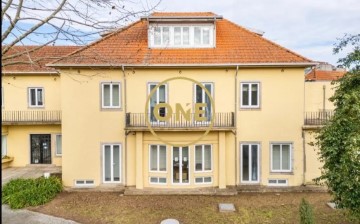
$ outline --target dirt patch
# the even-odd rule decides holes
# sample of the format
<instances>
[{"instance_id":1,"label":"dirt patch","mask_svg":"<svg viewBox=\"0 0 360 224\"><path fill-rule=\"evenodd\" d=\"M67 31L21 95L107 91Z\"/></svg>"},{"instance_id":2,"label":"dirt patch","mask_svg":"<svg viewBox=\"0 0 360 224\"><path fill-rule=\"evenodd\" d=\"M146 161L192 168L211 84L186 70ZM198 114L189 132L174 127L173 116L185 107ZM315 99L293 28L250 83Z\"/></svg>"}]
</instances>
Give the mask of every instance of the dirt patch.
<instances>
[{"instance_id":1,"label":"dirt patch","mask_svg":"<svg viewBox=\"0 0 360 224\"><path fill-rule=\"evenodd\" d=\"M162 219L174 218L185 224L188 223L299 223L299 205L302 198L307 199L314 208L316 223L348 223L342 211L338 210L333 210L325 204L331 200L330 194L324 193L242 193L236 196L126 196L122 196L118 193L80 192L63 192L57 196L54 200L47 204L42 206L30 208L30 210L65 218L69 219L82 223L160 223ZM234 203L236 210L234 213L222 213L218 212L218 203Z\"/></svg>"}]
</instances>

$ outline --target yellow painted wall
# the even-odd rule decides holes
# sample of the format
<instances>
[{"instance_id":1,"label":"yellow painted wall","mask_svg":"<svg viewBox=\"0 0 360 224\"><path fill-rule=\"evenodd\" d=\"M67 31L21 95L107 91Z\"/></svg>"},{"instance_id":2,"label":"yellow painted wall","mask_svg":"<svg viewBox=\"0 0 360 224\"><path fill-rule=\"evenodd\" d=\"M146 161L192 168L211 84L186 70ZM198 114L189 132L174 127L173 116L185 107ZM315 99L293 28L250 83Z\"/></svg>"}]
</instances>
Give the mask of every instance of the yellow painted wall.
<instances>
[{"instance_id":1,"label":"yellow painted wall","mask_svg":"<svg viewBox=\"0 0 360 224\"><path fill-rule=\"evenodd\" d=\"M76 179L90 179L95 181L95 186L102 183L102 167L101 163L102 153L101 143L121 143L124 150L125 130L124 132L125 122L125 116L123 110L102 110L100 105L101 89L101 82L106 81L120 81L123 88L123 76L121 70L81 70L79 74L77 70L65 70L61 72L61 90L63 149L63 181L65 186L73 186ZM124 96L122 87L122 104L124 106ZM122 156L123 162L124 165L124 156Z\"/></svg>"},{"instance_id":2,"label":"yellow painted wall","mask_svg":"<svg viewBox=\"0 0 360 224\"><path fill-rule=\"evenodd\" d=\"M256 142L260 143L261 158L260 159L261 168L260 175L262 185L268 185L268 179L276 178L287 179L290 186L297 186L302 184L303 174L303 155L302 132L304 104L304 82L303 69L297 68L287 68L283 69L277 68L271 69L240 69L238 77L239 86L238 96L240 100L240 82L245 81L259 81L261 86L261 92L260 109L242 109L239 104L237 112L238 113L237 126L237 158L240 158L239 151L241 142ZM293 173L272 173L270 169L270 142L280 142L293 143ZM237 184L240 184L240 175L237 173Z\"/></svg>"},{"instance_id":3,"label":"yellow painted wall","mask_svg":"<svg viewBox=\"0 0 360 224\"><path fill-rule=\"evenodd\" d=\"M2 77L2 84L4 96L4 105L2 109L7 111L18 110L60 110L61 107L60 102L61 93L60 95L60 77L57 75L29 75L21 75L11 76L7 75ZM44 107L38 108L29 108L28 99L28 87L44 87Z\"/></svg>"},{"instance_id":4,"label":"yellow painted wall","mask_svg":"<svg viewBox=\"0 0 360 224\"><path fill-rule=\"evenodd\" d=\"M31 145L30 140L30 134L51 134L51 151L52 163L58 166L62 166L62 157L55 154L56 145L55 140L56 142L56 134L61 134L61 125L37 125L29 126L31 125L23 126L19 126L15 125L13 126L7 126L8 131L7 134L7 156L14 157L14 161L11 164L11 166L16 167L21 167L30 164L30 149Z\"/></svg>"},{"instance_id":5,"label":"yellow painted wall","mask_svg":"<svg viewBox=\"0 0 360 224\"><path fill-rule=\"evenodd\" d=\"M305 111L310 112L317 112L324 109L323 107L324 99L323 101L324 91L324 86L325 88L325 109L327 110L331 110L335 109L333 103L328 99L334 94L335 90L335 86L331 84L331 81L316 81L314 82L305 82Z\"/></svg>"},{"instance_id":6,"label":"yellow painted wall","mask_svg":"<svg viewBox=\"0 0 360 224\"><path fill-rule=\"evenodd\" d=\"M305 131L305 137L306 145L305 143L306 155L306 164L307 164L306 168L305 183L308 184L312 184L314 183L313 179L319 177L321 174L321 168L323 164L320 162L318 152L319 152L316 146L312 146L308 144L314 141L318 130L313 129L315 130L309 130Z\"/></svg>"}]
</instances>

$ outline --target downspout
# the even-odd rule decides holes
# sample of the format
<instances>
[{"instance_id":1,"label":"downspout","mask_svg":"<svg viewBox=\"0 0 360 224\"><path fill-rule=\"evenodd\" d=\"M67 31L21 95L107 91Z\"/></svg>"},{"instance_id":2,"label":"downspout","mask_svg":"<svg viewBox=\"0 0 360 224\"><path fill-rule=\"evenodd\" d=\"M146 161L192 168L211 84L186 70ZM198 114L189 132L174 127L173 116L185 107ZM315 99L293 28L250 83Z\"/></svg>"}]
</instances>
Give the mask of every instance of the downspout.
<instances>
[{"instance_id":1,"label":"downspout","mask_svg":"<svg viewBox=\"0 0 360 224\"><path fill-rule=\"evenodd\" d=\"M236 68L235 79L235 95L234 99L235 99L234 117L235 133L235 177L236 177L235 181L235 185L238 185L239 181L238 180L238 160L237 137L237 101L237 91L238 75L238 71L239 67L237 64Z\"/></svg>"},{"instance_id":2,"label":"downspout","mask_svg":"<svg viewBox=\"0 0 360 224\"><path fill-rule=\"evenodd\" d=\"M325 114L326 107L325 107L326 93L326 87L327 86L323 85L323 113Z\"/></svg>"},{"instance_id":3,"label":"downspout","mask_svg":"<svg viewBox=\"0 0 360 224\"><path fill-rule=\"evenodd\" d=\"M306 145L305 136L305 132L306 131L302 130L302 135L303 153L303 170L302 185L305 186L306 168L306 150L305 143ZM304 80L304 84L303 100L304 98L303 105L303 124L305 124L305 120L306 106L306 81ZM314 72L315 74L315 70L314 68Z\"/></svg>"},{"instance_id":4,"label":"downspout","mask_svg":"<svg viewBox=\"0 0 360 224\"><path fill-rule=\"evenodd\" d=\"M127 107L127 94L126 77L124 65L122 65L121 68L123 73L124 81L124 117L125 119L124 122L126 126ZM124 153L124 158L126 159L123 159L124 163L124 186L126 186L127 181L126 176L127 178L127 168L126 170L127 164L127 135L128 135L125 131Z\"/></svg>"}]
</instances>

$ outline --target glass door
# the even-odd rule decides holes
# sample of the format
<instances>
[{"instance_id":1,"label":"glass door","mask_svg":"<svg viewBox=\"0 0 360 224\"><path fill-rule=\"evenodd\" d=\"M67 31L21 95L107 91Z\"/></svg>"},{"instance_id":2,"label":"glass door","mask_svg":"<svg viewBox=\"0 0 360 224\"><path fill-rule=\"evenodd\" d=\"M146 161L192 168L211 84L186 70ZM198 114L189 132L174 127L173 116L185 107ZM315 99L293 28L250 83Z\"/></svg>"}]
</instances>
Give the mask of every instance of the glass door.
<instances>
[{"instance_id":1,"label":"glass door","mask_svg":"<svg viewBox=\"0 0 360 224\"><path fill-rule=\"evenodd\" d=\"M121 149L120 145L104 145L103 150L103 181L106 183L116 183L121 182Z\"/></svg>"},{"instance_id":2,"label":"glass door","mask_svg":"<svg viewBox=\"0 0 360 224\"><path fill-rule=\"evenodd\" d=\"M32 134L30 135L31 143L31 164L51 164L51 135L49 134Z\"/></svg>"},{"instance_id":3,"label":"glass door","mask_svg":"<svg viewBox=\"0 0 360 224\"><path fill-rule=\"evenodd\" d=\"M202 89L199 85L195 85L195 103L205 103L207 107L201 109L206 111L205 112L204 115L200 115L206 117L206 121L210 121L211 119L212 107L211 102L209 97L206 93L204 89ZM212 94L213 96L213 87L212 83L202 83L205 88L207 89L211 96Z\"/></svg>"},{"instance_id":4,"label":"glass door","mask_svg":"<svg viewBox=\"0 0 360 224\"><path fill-rule=\"evenodd\" d=\"M149 109L150 121L153 122L159 122L156 118L154 114L154 109L157 104L162 103L166 103L167 101L167 94L166 85L162 85L158 87L155 92L150 98ZM160 107L158 113L160 117L165 117L166 113L166 108L164 107ZM149 94L155 88L157 84L149 84Z\"/></svg>"},{"instance_id":5,"label":"glass door","mask_svg":"<svg viewBox=\"0 0 360 224\"><path fill-rule=\"evenodd\" d=\"M258 183L259 181L259 145L257 144L241 144L241 182L248 183Z\"/></svg>"},{"instance_id":6,"label":"glass door","mask_svg":"<svg viewBox=\"0 0 360 224\"><path fill-rule=\"evenodd\" d=\"M173 184L188 184L189 182L189 147L173 147L172 152L172 176L173 176L172 180Z\"/></svg>"}]
</instances>

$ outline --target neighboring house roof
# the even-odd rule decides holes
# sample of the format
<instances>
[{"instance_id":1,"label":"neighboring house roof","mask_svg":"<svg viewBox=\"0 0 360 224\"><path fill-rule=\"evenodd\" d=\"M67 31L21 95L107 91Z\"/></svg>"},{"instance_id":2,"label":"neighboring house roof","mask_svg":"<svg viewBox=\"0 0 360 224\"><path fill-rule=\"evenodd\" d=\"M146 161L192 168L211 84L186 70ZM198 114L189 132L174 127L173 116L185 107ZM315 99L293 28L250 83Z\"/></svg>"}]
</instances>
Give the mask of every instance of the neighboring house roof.
<instances>
[{"instance_id":1,"label":"neighboring house roof","mask_svg":"<svg viewBox=\"0 0 360 224\"><path fill-rule=\"evenodd\" d=\"M13 46L2 58L2 72L5 73L14 72L18 73L25 72L25 73L30 72L34 73L39 72L55 72L56 70L50 67L46 67L45 65L50 62L65 56L76 50L80 48L79 46L45 46L37 50L31 51L40 46ZM24 54L23 52L29 52ZM17 53L20 56L16 56Z\"/></svg>"},{"instance_id":2,"label":"neighboring house roof","mask_svg":"<svg viewBox=\"0 0 360 224\"><path fill-rule=\"evenodd\" d=\"M331 81L336 80L344 76L346 72L347 71L328 71L324 70L312 69L309 73L305 75L305 80L308 81Z\"/></svg>"},{"instance_id":3,"label":"neighboring house roof","mask_svg":"<svg viewBox=\"0 0 360 224\"><path fill-rule=\"evenodd\" d=\"M312 61L293 52L254 33L244 28L225 19L216 19L216 47L214 48L156 48L149 48L148 39L148 22L145 18L120 30L105 36L98 41L86 46L69 56L54 62L50 66L110 66L131 65L138 66L175 65L179 66L190 65L211 65L244 64L304 64L310 65ZM216 16L216 14L207 12L203 13L162 13L156 12L150 16L182 16L186 17L203 16Z\"/></svg>"},{"instance_id":4,"label":"neighboring house roof","mask_svg":"<svg viewBox=\"0 0 360 224\"><path fill-rule=\"evenodd\" d=\"M218 16L215 13L211 12L155 12L150 15L150 16L163 17L175 16L188 17L193 17L210 16Z\"/></svg>"}]
</instances>

